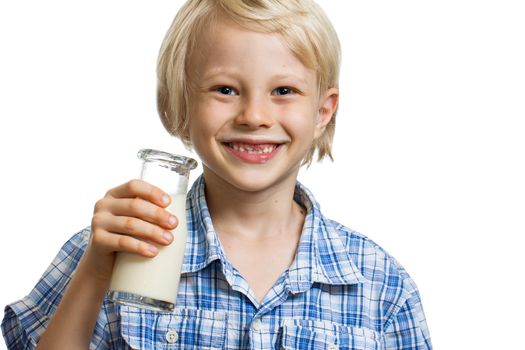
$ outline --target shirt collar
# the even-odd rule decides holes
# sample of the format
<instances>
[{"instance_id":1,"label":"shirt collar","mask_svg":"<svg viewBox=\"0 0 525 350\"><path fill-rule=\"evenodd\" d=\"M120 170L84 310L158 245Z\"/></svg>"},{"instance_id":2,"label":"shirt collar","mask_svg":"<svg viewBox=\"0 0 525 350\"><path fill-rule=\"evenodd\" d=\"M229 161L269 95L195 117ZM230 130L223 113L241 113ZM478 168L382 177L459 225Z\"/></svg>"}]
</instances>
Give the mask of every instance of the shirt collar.
<instances>
[{"instance_id":1,"label":"shirt collar","mask_svg":"<svg viewBox=\"0 0 525 350\"><path fill-rule=\"evenodd\" d=\"M297 182L293 199L307 209L307 213L303 225L303 229L297 252L296 258L290 267L288 274L291 293L297 293L302 292L309 288L315 282L336 285L345 285L365 282L364 278L352 260L347 250L340 234L336 229L333 222L324 217L321 212L320 207L313 195L305 186Z\"/></svg>"},{"instance_id":2,"label":"shirt collar","mask_svg":"<svg viewBox=\"0 0 525 350\"><path fill-rule=\"evenodd\" d=\"M305 291L315 282L338 285L361 283L365 280L352 260L340 235L331 221L326 219L321 213L319 205L309 190L302 183L297 182L293 199L307 210L302 232L295 260L289 268L287 277L289 288L292 293L297 293ZM214 229L205 196L205 184L202 174L194 183L187 196L187 215L188 235L182 271L183 273L194 272L204 268L215 260L220 260L224 265L226 261L223 248Z\"/></svg>"},{"instance_id":3,"label":"shirt collar","mask_svg":"<svg viewBox=\"0 0 525 350\"><path fill-rule=\"evenodd\" d=\"M212 223L205 196L205 186L203 174L193 184L187 195L186 206L186 211L188 232L184 258L181 272L195 272L202 269L215 260L224 258L224 250L223 250Z\"/></svg>"}]
</instances>

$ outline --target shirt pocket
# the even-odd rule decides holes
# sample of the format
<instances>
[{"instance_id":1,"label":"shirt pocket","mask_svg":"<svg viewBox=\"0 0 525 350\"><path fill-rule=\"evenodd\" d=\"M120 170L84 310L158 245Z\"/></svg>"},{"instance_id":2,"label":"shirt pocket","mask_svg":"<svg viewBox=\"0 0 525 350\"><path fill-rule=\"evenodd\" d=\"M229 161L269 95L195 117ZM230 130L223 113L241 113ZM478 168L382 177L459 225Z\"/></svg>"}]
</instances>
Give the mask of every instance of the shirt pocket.
<instances>
[{"instance_id":1,"label":"shirt pocket","mask_svg":"<svg viewBox=\"0 0 525 350\"><path fill-rule=\"evenodd\" d=\"M293 320L285 320L282 325L281 336L281 348L289 350L295 349L308 350L380 350L379 334L371 329L341 325L327 321L313 320Z\"/></svg>"},{"instance_id":2,"label":"shirt pocket","mask_svg":"<svg viewBox=\"0 0 525 350\"><path fill-rule=\"evenodd\" d=\"M176 309L170 313L157 312L129 306L120 306L121 326L121 335L123 340L129 348L142 350L149 349L202 349L206 350L223 349L226 337L227 316L225 312L191 309Z\"/></svg>"}]
</instances>

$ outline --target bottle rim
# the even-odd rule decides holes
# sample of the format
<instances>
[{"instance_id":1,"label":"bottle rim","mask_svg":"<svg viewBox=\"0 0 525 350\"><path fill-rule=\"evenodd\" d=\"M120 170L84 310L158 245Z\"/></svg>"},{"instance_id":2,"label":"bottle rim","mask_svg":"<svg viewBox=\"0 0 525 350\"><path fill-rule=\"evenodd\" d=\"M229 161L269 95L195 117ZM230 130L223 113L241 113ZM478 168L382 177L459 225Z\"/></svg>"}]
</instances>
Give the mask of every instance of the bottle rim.
<instances>
[{"instance_id":1,"label":"bottle rim","mask_svg":"<svg viewBox=\"0 0 525 350\"><path fill-rule=\"evenodd\" d=\"M157 161L166 162L175 165L182 166L189 170L195 169L197 165L197 161L192 158L180 155L173 154L166 152L153 149L142 149L138 151L137 157L146 161Z\"/></svg>"}]
</instances>

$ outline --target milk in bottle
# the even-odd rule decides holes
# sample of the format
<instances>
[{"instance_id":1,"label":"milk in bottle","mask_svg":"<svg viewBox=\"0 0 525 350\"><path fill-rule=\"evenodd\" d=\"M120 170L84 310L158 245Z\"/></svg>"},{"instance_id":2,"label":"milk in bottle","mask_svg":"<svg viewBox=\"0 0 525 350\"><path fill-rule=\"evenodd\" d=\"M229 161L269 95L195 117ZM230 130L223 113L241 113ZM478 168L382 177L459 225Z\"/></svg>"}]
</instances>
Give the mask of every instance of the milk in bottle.
<instances>
[{"instance_id":1,"label":"milk in bottle","mask_svg":"<svg viewBox=\"0 0 525 350\"><path fill-rule=\"evenodd\" d=\"M189 171L196 167L196 161L190 158L173 155L163 152L148 149L139 151L139 157L144 160L141 176L142 179L158 187L170 195L172 200L167 210L174 214L178 219L178 225L172 232L174 239L168 246L158 246L159 252L155 257L150 258L124 252L117 253L108 295L109 298L117 302L160 311L172 310L175 304L184 254L187 234L186 213L186 192L188 183Z\"/></svg>"}]
</instances>

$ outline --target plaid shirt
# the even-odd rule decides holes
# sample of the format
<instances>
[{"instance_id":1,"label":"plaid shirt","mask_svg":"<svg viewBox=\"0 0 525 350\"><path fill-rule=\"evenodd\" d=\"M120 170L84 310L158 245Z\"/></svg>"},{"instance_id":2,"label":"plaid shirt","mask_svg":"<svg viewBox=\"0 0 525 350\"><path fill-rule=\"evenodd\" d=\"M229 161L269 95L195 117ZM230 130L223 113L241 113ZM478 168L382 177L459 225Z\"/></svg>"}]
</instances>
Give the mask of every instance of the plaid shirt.
<instances>
[{"instance_id":1,"label":"plaid shirt","mask_svg":"<svg viewBox=\"0 0 525 350\"><path fill-rule=\"evenodd\" d=\"M297 182L294 199L308 210L296 256L292 264L279 278L260 304L246 281L228 260L214 230L204 195L204 182L202 176L193 184L187 199L188 239L176 307L172 313L161 313L116 304L108 300L103 302L89 349L380 349L432 349L430 339L417 287L402 266L375 243L360 234L324 217L312 194L301 184ZM63 247L38 283L28 296L6 307L2 330L9 349L33 349L58 305L73 272L88 243L90 229L86 228L71 238Z\"/></svg>"}]
</instances>

